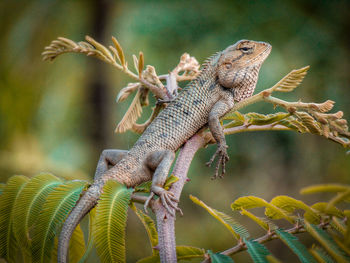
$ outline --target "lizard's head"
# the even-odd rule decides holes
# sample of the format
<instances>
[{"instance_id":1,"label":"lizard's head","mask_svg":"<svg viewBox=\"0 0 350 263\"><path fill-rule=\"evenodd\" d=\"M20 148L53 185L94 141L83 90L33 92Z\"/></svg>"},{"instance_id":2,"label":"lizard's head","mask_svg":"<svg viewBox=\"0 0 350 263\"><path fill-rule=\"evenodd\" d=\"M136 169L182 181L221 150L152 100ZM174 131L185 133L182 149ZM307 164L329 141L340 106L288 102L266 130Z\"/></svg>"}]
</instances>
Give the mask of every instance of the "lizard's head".
<instances>
[{"instance_id":1,"label":"lizard's head","mask_svg":"<svg viewBox=\"0 0 350 263\"><path fill-rule=\"evenodd\" d=\"M235 88L235 100L238 101L251 96L254 91L256 83L258 79L258 75L261 65L271 52L271 46L269 43L247 40L241 40L236 43L228 47L222 52L218 62L218 80L221 85L226 88Z\"/></svg>"}]
</instances>

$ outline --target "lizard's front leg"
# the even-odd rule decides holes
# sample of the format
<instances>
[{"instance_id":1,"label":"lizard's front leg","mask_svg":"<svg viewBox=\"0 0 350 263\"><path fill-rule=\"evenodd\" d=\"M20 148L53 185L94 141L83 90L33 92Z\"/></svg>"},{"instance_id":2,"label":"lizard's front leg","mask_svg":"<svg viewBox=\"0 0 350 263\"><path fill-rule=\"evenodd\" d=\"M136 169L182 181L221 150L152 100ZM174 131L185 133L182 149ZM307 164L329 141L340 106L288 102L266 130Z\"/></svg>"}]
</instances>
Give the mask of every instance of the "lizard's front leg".
<instances>
[{"instance_id":1,"label":"lizard's front leg","mask_svg":"<svg viewBox=\"0 0 350 263\"><path fill-rule=\"evenodd\" d=\"M226 101L218 101L213 107L209 114L208 121L209 128L211 132L217 143L217 149L213 156L207 164L207 167L211 165L218 155L218 160L214 177L211 179L215 179L218 177L222 178L225 173L225 164L229 159L229 155L228 157L227 150L228 146L227 146L224 134L223 129L220 123L220 117L229 111L233 106L233 102L228 100ZM218 175L219 173L220 164L222 167L222 172L220 176Z\"/></svg>"},{"instance_id":2,"label":"lizard's front leg","mask_svg":"<svg viewBox=\"0 0 350 263\"><path fill-rule=\"evenodd\" d=\"M175 211L181 211L177 206L178 201L172 193L168 191L163 188L173 161L174 161L175 157L175 152L168 150L160 151L152 153L146 160L146 164L151 170L155 169L152 180L151 192L144 206L146 211L148 206L150 201L151 201L155 194L159 197L163 205L171 215L175 216Z\"/></svg>"}]
</instances>

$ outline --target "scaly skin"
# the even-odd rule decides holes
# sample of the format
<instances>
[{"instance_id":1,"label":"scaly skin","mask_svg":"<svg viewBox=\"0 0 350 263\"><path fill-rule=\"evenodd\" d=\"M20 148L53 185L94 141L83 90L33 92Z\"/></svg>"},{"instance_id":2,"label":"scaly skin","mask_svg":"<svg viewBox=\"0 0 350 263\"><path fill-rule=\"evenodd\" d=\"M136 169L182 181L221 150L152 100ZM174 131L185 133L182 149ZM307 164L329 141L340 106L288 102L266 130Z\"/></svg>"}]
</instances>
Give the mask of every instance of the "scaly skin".
<instances>
[{"instance_id":1,"label":"scaly skin","mask_svg":"<svg viewBox=\"0 0 350 263\"><path fill-rule=\"evenodd\" d=\"M58 262L66 262L68 254L68 247L70 238L75 228L83 217L96 205L104 184L110 179L114 179L129 187L133 187L143 182L152 180L151 194L145 205L146 207L155 194L159 196L163 204L172 216L177 209L177 201L171 193L162 188L165 182L176 152L185 142L207 124L218 145L216 152L209 162L209 166L218 156L218 162L216 167L215 178L224 176L225 170L225 164L228 160L227 147L223 131L219 119L232 108L235 102L249 97L253 94L258 78L260 67L271 51L271 46L266 43L246 40L242 40L209 58L204 64L200 75L183 89L179 96L170 103L148 127L129 152L117 150L108 150L103 152L97 167L94 182L81 198L73 209L65 222L59 238L58 253ZM219 176L219 167L222 166L222 171ZM109 171L108 164L113 165Z\"/></svg>"}]
</instances>

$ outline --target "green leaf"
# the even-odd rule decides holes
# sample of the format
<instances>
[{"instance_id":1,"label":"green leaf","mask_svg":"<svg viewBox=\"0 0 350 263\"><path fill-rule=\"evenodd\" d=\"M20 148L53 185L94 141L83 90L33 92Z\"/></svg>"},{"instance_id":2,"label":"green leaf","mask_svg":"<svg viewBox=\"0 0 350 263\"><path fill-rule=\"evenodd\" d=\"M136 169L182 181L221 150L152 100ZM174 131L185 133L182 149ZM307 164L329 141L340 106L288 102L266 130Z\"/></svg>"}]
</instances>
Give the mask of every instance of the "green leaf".
<instances>
[{"instance_id":1,"label":"green leaf","mask_svg":"<svg viewBox=\"0 0 350 263\"><path fill-rule=\"evenodd\" d=\"M245 243L247 247L247 250L249 254L255 263L268 263L266 256L271 254L264 245L261 244L256 241L252 240L244 240Z\"/></svg>"},{"instance_id":2,"label":"green leaf","mask_svg":"<svg viewBox=\"0 0 350 263\"><path fill-rule=\"evenodd\" d=\"M303 188L300 191L301 194L311 194L325 192L342 192L350 190L350 186L343 185L339 184L318 184L320 185L315 185Z\"/></svg>"},{"instance_id":3,"label":"green leaf","mask_svg":"<svg viewBox=\"0 0 350 263\"><path fill-rule=\"evenodd\" d=\"M32 178L25 186L22 190L18 197L14 206L14 212L13 226L15 235L22 249L28 250L27 252L28 254L31 246L31 242L30 231L32 227L39 215L46 200L47 195L57 186L62 183L60 179L51 174L41 174Z\"/></svg>"},{"instance_id":4,"label":"green leaf","mask_svg":"<svg viewBox=\"0 0 350 263\"><path fill-rule=\"evenodd\" d=\"M204 249L191 246L176 246L176 251L178 260L189 260L195 258L203 258L205 254L205 250Z\"/></svg>"},{"instance_id":5,"label":"green leaf","mask_svg":"<svg viewBox=\"0 0 350 263\"><path fill-rule=\"evenodd\" d=\"M307 71L311 67L307 66L302 68L294 70L293 70L284 77L277 83L271 88L271 91L290 92L294 90L297 86L299 86L302 81L307 73Z\"/></svg>"},{"instance_id":6,"label":"green leaf","mask_svg":"<svg viewBox=\"0 0 350 263\"><path fill-rule=\"evenodd\" d=\"M264 229L267 230L272 230L277 229L277 226L268 219L266 218L258 217L248 211L244 209L241 209L240 213L248 217L254 221L260 226Z\"/></svg>"},{"instance_id":7,"label":"green leaf","mask_svg":"<svg viewBox=\"0 0 350 263\"><path fill-rule=\"evenodd\" d=\"M349 262L350 260L350 259L344 252L336 243L329 234L315 225L307 223L309 222L304 222L305 224L305 229L319 242L336 261L342 263Z\"/></svg>"},{"instance_id":8,"label":"green leaf","mask_svg":"<svg viewBox=\"0 0 350 263\"><path fill-rule=\"evenodd\" d=\"M18 244L13 231L13 216L14 205L21 191L29 179L23 176L13 176L9 178L2 194L0 197L0 258L3 258L10 262L13 262Z\"/></svg>"},{"instance_id":9,"label":"green leaf","mask_svg":"<svg viewBox=\"0 0 350 263\"><path fill-rule=\"evenodd\" d=\"M321 248L316 246L314 246L310 249L309 250L310 252L319 263L335 263L331 257Z\"/></svg>"},{"instance_id":10,"label":"green leaf","mask_svg":"<svg viewBox=\"0 0 350 263\"><path fill-rule=\"evenodd\" d=\"M288 213L292 213L297 209L302 209L308 212L308 219L313 221L311 222L319 223L321 218L320 217L314 210L301 201L288 196L281 195L276 197L271 200L270 204L271 204L284 210ZM281 217L273 210L268 207L267 207L265 211L265 214L269 217L273 219L280 219Z\"/></svg>"},{"instance_id":11,"label":"green leaf","mask_svg":"<svg viewBox=\"0 0 350 263\"><path fill-rule=\"evenodd\" d=\"M246 197L241 197L237 199L231 204L231 208L234 210L248 209L260 207L264 207L268 208L275 213L276 217L281 218L283 218L292 223L294 223L294 219L290 216L283 210L269 203L263 199L258 197L252 196L244 196Z\"/></svg>"},{"instance_id":12,"label":"green leaf","mask_svg":"<svg viewBox=\"0 0 350 263\"><path fill-rule=\"evenodd\" d=\"M84 235L82 230L80 224L79 224L74 231L71 238L69 245L69 262L79 262L79 261L84 255L85 250L85 246Z\"/></svg>"},{"instance_id":13,"label":"green leaf","mask_svg":"<svg viewBox=\"0 0 350 263\"><path fill-rule=\"evenodd\" d=\"M102 262L125 262L125 231L127 216L127 211L133 189L128 189L123 185L114 180L110 180L105 185L96 209L96 221L93 230L93 234L97 252Z\"/></svg>"},{"instance_id":14,"label":"green leaf","mask_svg":"<svg viewBox=\"0 0 350 263\"><path fill-rule=\"evenodd\" d=\"M0 196L2 194L4 189L6 185L2 183L0 183Z\"/></svg>"},{"instance_id":15,"label":"green leaf","mask_svg":"<svg viewBox=\"0 0 350 263\"><path fill-rule=\"evenodd\" d=\"M152 182L153 181L148 181L144 182L136 186L134 189L135 192L140 192L149 193L151 188Z\"/></svg>"},{"instance_id":16,"label":"green leaf","mask_svg":"<svg viewBox=\"0 0 350 263\"><path fill-rule=\"evenodd\" d=\"M152 247L153 254L158 254L158 250L154 247L156 247L158 243L158 234L156 228L155 222L149 216L142 212L142 210L138 209L137 208L134 204L129 205L136 214L141 221L145 228Z\"/></svg>"},{"instance_id":17,"label":"green leaf","mask_svg":"<svg viewBox=\"0 0 350 263\"><path fill-rule=\"evenodd\" d=\"M178 261L181 260L189 260L197 258L204 258L205 252L205 250L200 248L189 246L177 246L176 249L177 257ZM154 254L154 255L138 260L137 263L159 263L160 261L159 254Z\"/></svg>"},{"instance_id":18,"label":"green leaf","mask_svg":"<svg viewBox=\"0 0 350 263\"><path fill-rule=\"evenodd\" d=\"M93 247L94 242L93 235L93 227L95 220L96 212L96 208L93 208L89 213L89 233L88 237L87 248L83 255L78 262L81 263L85 262L87 259Z\"/></svg>"},{"instance_id":19,"label":"green leaf","mask_svg":"<svg viewBox=\"0 0 350 263\"><path fill-rule=\"evenodd\" d=\"M196 204L202 207L207 210L210 214L227 228L233 235L237 240L240 240L240 238L248 238L249 234L246 228L245 228L234 220L234 219L227 215L208 206L203 202L197 198L191 195L190 194L190 199Z\"/></svg>"},{"instance_id":20,"label":"green leaf","mask_svg":"<svg viewBox=\"0 0 350 263\"><path fill-rule=\"evenodd\" d=\"M233 120L236 124L237 122L238 126L243 124L245 121L245 117L240 112L236 111L232 113L230 113L228 114L223 117L223 120Z\"/></svg>"},{"instance_id":21,"label":"green leaf","mask_svg":"<svg viewBox=\"0 0 350 263\"><path fill-rule=\"evenodd\" d=\"M311 208L318 211L319 213L330 216L334 216L343 218L344 216L344 214L337 208L334 206L328 204L330 203L323 202L319 202L312 205ZM310 223L315 224L319 223L317 220L316 223L313 219L313 216L310 216L310 215L307 211L304 215L304 219L308 221Z\"/></svg>"},{"instance_id":22,"label":"green leaf","mask_svg":"<svg viewBox=\"0 0 350 263\"><path fill-rule=\"evenodd\" d=\"M282 230L283 229L277 229L279 230L275 230L276 235L296 254L302 263L310 263L316 262L308 251L306 247L298 240L298 238L289 233Z\"/></svg>"},{"instance_id":23,"label":"green leaf","mask_svg":"<svg viewBox=\"0 0 350 263\"><path fill-rule=\"evenodd\" d=\"M172 174L167 178L167 179L165 183L163 188L166 190L170 190L169 189L173 183L177 182L180 179Z\"/></svg>"},{"instance_id":24,"label":"green leaf","mask_svg":"<svg viewBox=\"0 0 350 263\"><path fill-rule=\"evenodd\" d=\"M289 114L291 113L278 112L278 113L263 115L265 114L254 113L253 112L245 114L245 117L248 118L248 123L254 125L266 125L274 123L286 118L291 115Z\"/></svg>"},{"instance_id":25,"label":"green leaf","mask_svg":"<svg viewBox=\"0 0 350 263\"><path fill-rule=\"evenodd\" d=\"M54 245L54 239L67 216L78 200L82 191L87 184L87 182L75 180L73 181L69 181L54 188L48 195L42 210L34 226L32 245L33 262L49 262L51 258Z\"/></svg>"},{"instance_id":26,"label":"green leaf","mask_svg":"<svg viewBox=\"0 0 350 263\"><path fill-rule=\"evenodd\" d=\"M208 254L210 255L211 263L232 263L234 262L230 256L229 258L229 256L218 253L214 253L210 250L208 250Z\"/></svg>"}]
</instances>

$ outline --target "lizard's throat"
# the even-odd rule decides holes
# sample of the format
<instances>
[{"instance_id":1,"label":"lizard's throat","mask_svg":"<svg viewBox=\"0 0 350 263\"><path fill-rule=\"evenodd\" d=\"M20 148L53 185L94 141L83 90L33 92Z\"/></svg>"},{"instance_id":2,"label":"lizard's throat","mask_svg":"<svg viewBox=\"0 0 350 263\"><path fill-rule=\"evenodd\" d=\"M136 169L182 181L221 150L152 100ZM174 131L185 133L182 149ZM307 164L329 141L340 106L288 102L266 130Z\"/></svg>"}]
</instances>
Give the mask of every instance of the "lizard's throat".
<instances>
[{"instance_id":1,"label":"lizard's throat","mask_svg":"<svg viewBox=\"0 0 350 263\"><path fill-rule=\"evenodd\" d=\"M261 65L253 65L255 66L248 67L241 70L236 73L234 78L232 82L234 90L234 100L238 102L252 96L254 92L258 80L258 76Z\"/></svg>"}]
</instances>

